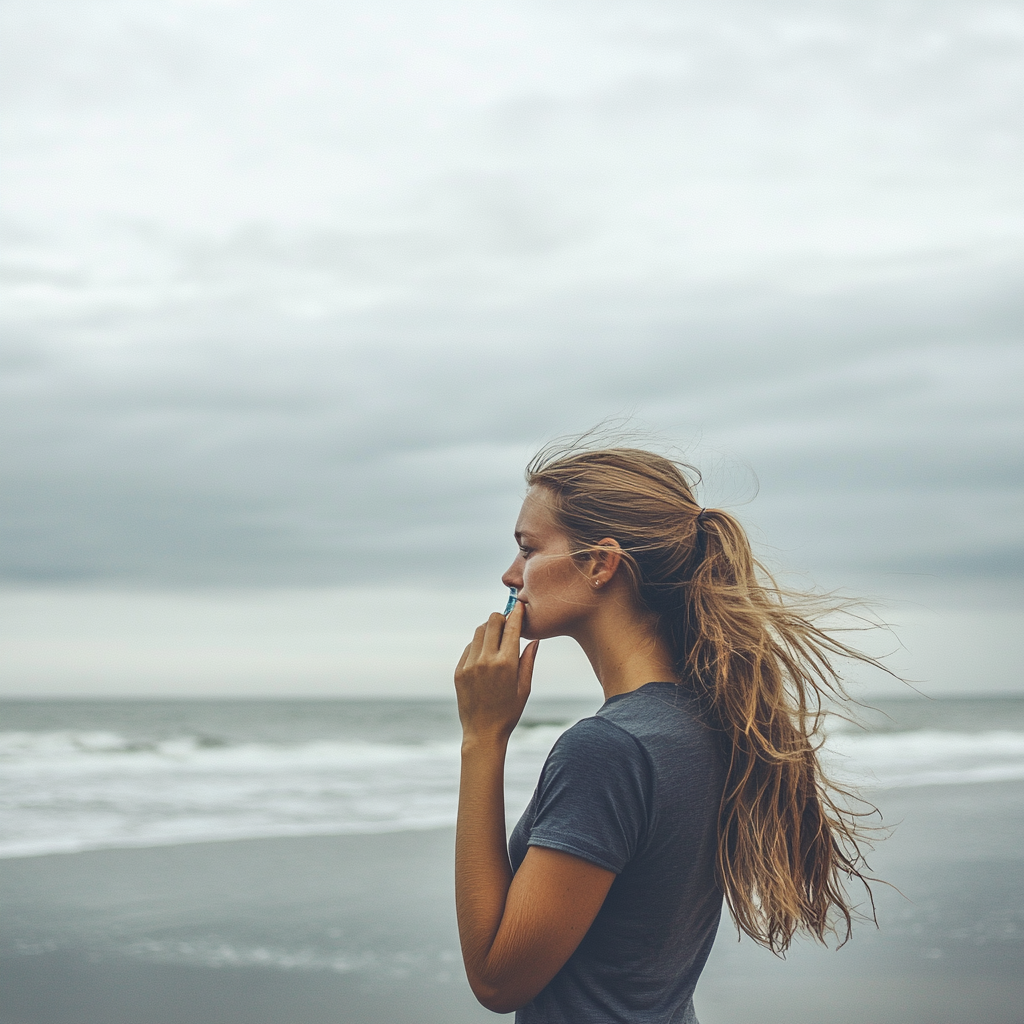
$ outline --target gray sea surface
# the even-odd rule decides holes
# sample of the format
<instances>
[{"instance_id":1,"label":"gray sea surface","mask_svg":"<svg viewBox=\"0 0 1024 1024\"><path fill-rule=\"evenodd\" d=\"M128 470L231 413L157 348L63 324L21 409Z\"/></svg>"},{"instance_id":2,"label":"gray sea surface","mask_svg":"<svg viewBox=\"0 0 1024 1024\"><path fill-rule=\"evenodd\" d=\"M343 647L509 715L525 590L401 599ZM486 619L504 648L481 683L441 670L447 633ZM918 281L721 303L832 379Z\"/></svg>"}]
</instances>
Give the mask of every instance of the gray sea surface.
<instances>
[{"instance_id":1,"label":"gray sea surface","mask_svg":"<svg viewBox=\"0 0 1024 1024\"><path fill-rule=\"evenodd\" d=\"M459 721L451 700L12 700L0 704L0 857L235 839L328 834L366 834L453 825L458 785ZM861 709L862 728L836 718L825 751L830 770L841 779L869 789L1024 780L1024 700L1016 698L941 699L910 697ZM510 743L506 774L507 814L512 821L526 805L547 751L564 728L597 709L598 700L532 700Z\"/></svg>"},{"instance_id":2,"label":"gray sea surface","mask_svg":"<svg viewBox=\"0 0 1024 1024\"><path fill-rule=\"evenodd\" d=\"M3 823L0 835L0 1024L433 1024L492 1020L474 1001L462 973L453 907L452 837L458 776L458 720L450 700L112 701L7 701L0 705L0 775ZM891 831L870 860L884 884L874 886L879 928L862 922L839 952L801 940L783 961L737 937L726 918L696 998L702 1024L760 1023L1024 1024L1024 698L875 701L862 730L837 720L825 748L835 770L858 782ZM509 823L527 800L546 752L563 728L596 709L597 702L533 700L509 750Z\"/></svg>"}]
</instances>

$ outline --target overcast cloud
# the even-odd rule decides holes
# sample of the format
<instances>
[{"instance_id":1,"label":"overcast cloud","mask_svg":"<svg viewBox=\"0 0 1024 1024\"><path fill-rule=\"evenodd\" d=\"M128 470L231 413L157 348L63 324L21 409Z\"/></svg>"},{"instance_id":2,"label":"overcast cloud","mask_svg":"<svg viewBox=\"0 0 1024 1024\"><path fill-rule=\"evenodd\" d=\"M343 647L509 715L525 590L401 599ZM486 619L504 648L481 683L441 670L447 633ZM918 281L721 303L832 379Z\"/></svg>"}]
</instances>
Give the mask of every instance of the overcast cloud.
<instances>
[{"instance_id":1,"label":"overcast cloud","mask_svg":"<svg viewBox=\"0 0 1024 1024\"><path fill-rule=\"evenodd\" d=\"M626 413L678 443L708 474L707 501L734 505L784 561L826 580L919 577L1017 587L1024 572L1024 353L1021 315L1024 8L1019 2L659 2L318 2L314 0L16 0L4 6L3 374L3 578L9 586L136 586L487 585L505 564L524 462L541 441Z\"/></svg>"}]
</instances>

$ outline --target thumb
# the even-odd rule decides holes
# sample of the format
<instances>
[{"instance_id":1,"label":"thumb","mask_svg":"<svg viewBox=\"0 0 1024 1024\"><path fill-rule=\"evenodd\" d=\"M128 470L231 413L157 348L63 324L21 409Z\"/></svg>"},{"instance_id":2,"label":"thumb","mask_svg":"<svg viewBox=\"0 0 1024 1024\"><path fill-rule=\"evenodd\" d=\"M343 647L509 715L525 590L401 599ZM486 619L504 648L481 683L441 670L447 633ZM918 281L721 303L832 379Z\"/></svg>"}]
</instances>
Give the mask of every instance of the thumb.
<instances>
[{"instance_id":1,"label":"thumb","mask_svg":"<svg viewBox=\"0 0 1024 1024\"><path fill-rule=\"evenodd\" d=\"M534 667L539 646L539 640L535 640L529 643L519 658L518 669L518 687L520 695L525 698L529 696L531 690Z\"/></svg>"}]
</instances>

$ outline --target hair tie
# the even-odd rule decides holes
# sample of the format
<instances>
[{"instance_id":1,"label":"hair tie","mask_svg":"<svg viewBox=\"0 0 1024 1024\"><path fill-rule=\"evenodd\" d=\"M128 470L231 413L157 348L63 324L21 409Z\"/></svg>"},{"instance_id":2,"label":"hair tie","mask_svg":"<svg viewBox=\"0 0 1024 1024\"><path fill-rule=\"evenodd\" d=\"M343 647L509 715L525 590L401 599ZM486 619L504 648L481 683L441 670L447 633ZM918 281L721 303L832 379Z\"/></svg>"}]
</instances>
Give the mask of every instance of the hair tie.
<instances>
[{"instance_id":1,"label":"hair tie","mask_svg":"<svg viewBox=\"0 0 1024 1024\"><path fill-rule=\"evenodd\" d=\"M699 524L703 522L704 517L707 509L702 507L696 518L696 522Z\"/></svg>"}]
</instances>

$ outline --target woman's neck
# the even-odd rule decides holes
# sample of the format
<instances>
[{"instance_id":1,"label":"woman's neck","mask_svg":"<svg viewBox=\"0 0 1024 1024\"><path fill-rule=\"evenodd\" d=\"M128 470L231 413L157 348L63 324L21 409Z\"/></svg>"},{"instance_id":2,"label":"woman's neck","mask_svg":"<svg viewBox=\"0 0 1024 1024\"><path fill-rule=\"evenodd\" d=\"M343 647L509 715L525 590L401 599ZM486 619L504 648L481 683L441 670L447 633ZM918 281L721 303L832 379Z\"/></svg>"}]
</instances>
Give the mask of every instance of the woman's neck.
<instances>
[{"instance_id":1,"label":"woman's neck","mask_svg":"<svg viewBox=\"0 0 1024 1024\"><path fill-rule=\"evenodd\" d=\"M653 615L636 613L628 593L609 593L575 638L581 645L603 689L605 698L632 691L652 681L678 681L671 652L666 642L659 636Z\"/></svg>"}]
</instances>

